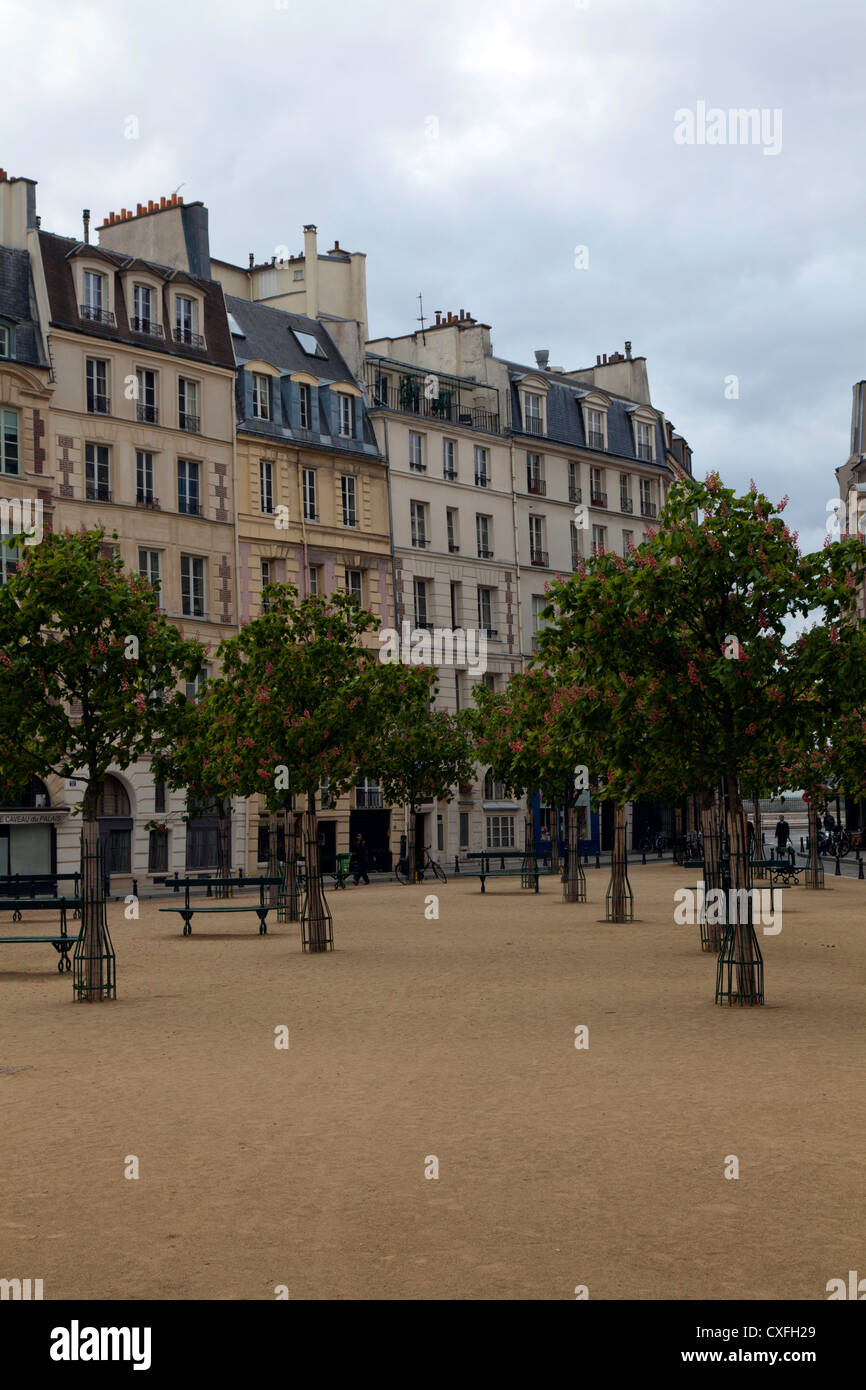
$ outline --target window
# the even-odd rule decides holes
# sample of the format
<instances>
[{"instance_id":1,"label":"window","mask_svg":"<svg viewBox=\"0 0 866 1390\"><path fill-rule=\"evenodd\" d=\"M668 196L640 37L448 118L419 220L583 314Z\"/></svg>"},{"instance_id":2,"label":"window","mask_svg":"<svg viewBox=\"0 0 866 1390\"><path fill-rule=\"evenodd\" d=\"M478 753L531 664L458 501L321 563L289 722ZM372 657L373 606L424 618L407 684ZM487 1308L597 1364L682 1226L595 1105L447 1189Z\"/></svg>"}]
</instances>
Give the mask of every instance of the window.
<instances>
[{"instance_id":1,"label":"window","mask_svg":"<svg viewBox=\"0 0 866 1390\"><path fill-rule=\"evenodd\" d=\"M261 510L263 514L270 514L274 513L273 465L270 461L260 460L260 498Z\"/></svg>"},{"instance_id":2,"label":"window","mask_svg":"<svg viewBox=\"0 0 866 1390\"><path fill-rule=\"evenodd\" d=\"M326 354L315 336L311 334L296 330L292 330L296 340L306 354L314 357L325 358Z\"/></svg>"},{"instance_id":3,"label":"window","mask_svg":"<svg viewBox=\"0 0 866 1390\"><path fill-rule=\"evenodd\" d=\"M428 545L426 520L426 505L420 502L410 501L410 513L412 546L416 548L424 548Z\"/></svg>"},{"instance_id":4,"label":"window","mask_svg":"<svg viewBox=\"0 0 866 1390\"><path fill-rule=\"evenodd\" d=\"M446 511L446 524L448 547L449 553L459 553L459 544L457 540L457 519L458 515L455 509L448 508Z\"/></svg>"},{"instance_id":5,"label":"window","mask_svg":"<svg viewBox=\"0 0 866 1390\"><path fill-rule=\"evenodd\" d=\"M299 420L300 428L305 429L311 429L311 401L310 386L307 384L300 384L298 389L299 403Z\"/></svg>"},{"instance_id":6,"label":"window","mask_svg":"<svg viewBox=\"0 0 866 1390\"><path fill-rule=\"evenodd\" d=\"M488 636L494 635L495 631L493 627L493 592L491 588L479 586L477 592L478 625L480 629L486 631Z\"/></svg>"},{"instance_id":7,"label":"window","mask_svg":"<svg viewBox=\"0 0 866 1390\"><path fill-rule=\"evenodd\" d=\"M349 475L341 475L341 496L343 525L347 527L357 527L358 523L357 512L356 477Z\"/></svg>"},{"instance_id":8,"label":"window","mask_svg":"<svg viewBox=\"0 0 866 1390\"><path fill-rule=\"evenodd\" d=\"M622 557L627 559L634 545L634 532L625 529L622 533Z\"/></svg>"},{"instance_id":9,"label":"window","mask_svg":"<svg viewBox=\"0 0 866 1390\"><path fill-rule=\"evenodd\" d=\"M346 570L346 592L357 600L359 606L363 606L363 595L362 572L359 570Z\"/></svg>"},{"instance_id":10,"label":"window","mask_svg":"<svg viewBox=\"0 0 866 1390\"><path fill-rule=\"evenodd\" d=\"M317 521L316 493L316 470L304 468L302 474L303 508L304 520Z\"/></svg>"},{"instance_id":11,"label":"window","mask_svg":"<svg viewBox=\"0 0 866 1390\"><path fill-rule=\"evenodd\" d=\"M135 331L153 335L157 327L154 315L154 294L151 287L141 284L133 284L133 316L131 328Z\"/></svg>"},{"instance_id":12,"label":"window","mask_svg":"<svg viewBox=\"0 0 866 1390\"><path fill-rule=\"evenodd\" d=\"M488 451L486 448L474 447L474 480L476 486L485 487L489 486L488 455Z\"/></svg>"},{"instance_id":13,"label":"window","mask_svg":"<svg viewBox=\"0 0 866 1390\"><path fill-rule=\"evenodd\" d=\"M13 534L12 530L6 531L0 531L0 584L4 583L17 572L17 568L21 558L21 553L18 547L4 544L5 540Z\"/></svg>"},{"instance_id":14,"label":"window","mask_svg":"<svg viewBox=\"0 0 866 1390\"><path fill-rule=\"evenodd\" d=\"M12 342L10 328L6 325L0 323L0 358L6 359L12 355Z\"/></svg>"},{"instance_id":15,"label":"window","mask_svg":"<svg viewBox=\"0 0 866 1390\"><path fill-rule=\"evenodd\" d=\"M149 504L154 504L154 482L153 453L136 450L136 499L138 503Z\"/></svg>"},{"instance_id":16,"label":"window","mask_svg":"<svg viewBox=\"0 0 866 1390\"><path fill-rule=\"evenodd\" d=\"M548 558L544 543L544 519L539 516L529 516L530 555L531 564L547 568Z\"/></svg>"},{"instance_id":17,"label":"window","mask_svg":"<svg viewBox=\"0 0 866 1390\"><path fill-rule=\"evenodd\" d=\"M575 521L570 521L571 562L572 570L577 570L580 560L580 543L579 539L580 533Z\"/></svg>"},{"instance_id":18,"label":"window","mask_svg":"<svg viewBox=\"0 0 866 1390\"><path fill-rule=\"evenodd\" d=\"M594 555L599 555L605 553L606 549L606 527L598 525L593 525L592 530L592 551Z\"/></svg>"},{"instance_id":19,"label":"window","mask_svg":"<svg viewBox=\"0 0 866 1390\"><path fill-rule=\"evenodd\" d=\"M252 391L253 417L265 421L270 420L270 396L269 392L270 384L267 376L259 373L252 373Z\"/></svg>"},{"instance_id":20,"label":"window","mask_svg":"<svg viewBox=\"0 0 866 1390\"><path fill-rule=\"evenodd\" d=\"M578 503L582 502L582 492L580 484L580 476L579 463L571 461L568 464L568 497L570 502L574 503Z\"/></svg>"},{"instance_id":21,"label":"window","mask_svg":"<svg viewBox=\"0 0 866 1390\"><path fill-rule=\"evenodd\" d=\"M339 411L339 436L350 438L354 436L354 402L352 397L344 393L338 393Z\"/></svg>"},{"instance_id":22,"label":"window","mask_svg":"<svg viewBox=\"0 0 866 1390\"><path fill-rule=\"evenodd\" d=\"M364 777L357 783L355 794L356 809L382 809L382 793L378 782L372 779Z\"/></svg>"},{"instance_id":23,"label":"window","mask_svg":"<svg viewBox=\"0 0 866 1390\"><path fill-rule=\"evenodd\" d=\"M159 592L161 585L161 552L154 550L140 549L138 553L139 575L152 585L155 591Z\"/></svg>"},{"instance_id":24,"label":"window","mask_svg":"<svg viewBox=\"0 0 866 1390\"><path fill-rule=\"evenodd\" d=\"M654 498L654 485L652 479L640 479L640 494L641 514L645 517L655 517L657 509Z\"/></svg>"},{"instance_id":25,"label":"window","mask_svg":"<svg viewBox=\"0 0 866 1390\"><path fill-rule=\"evenodd\" d=\"M108 393L108 363L104 360L87 358L86 363L86 392L87 412L98 414L108 414L110 410L110 403Z\"/></svg>"},{"instance_id":26,"label":"window","mask_svg":"<svg viewBox=\"0 0 866 1390\"><path fill-rule=\"evenodd\" d=\"M496 678L495 674L489 672L485 672L482 677L484 685L492 692L496 692Z\"/></svg>"},{"instance_id":27,"label":"window","mask_svg":"<svg viewBox=\"0 0 866 1390\"><path fill-rule=\"evenodd\" d=\"M543 463L542 456L536 453L527 453L526 457L527 473L527 490L532 494L546 495L546 486L543 474Z\"/></svg>"},{"instance_id":28,"label":"window","mask_svg":"<svg viewBox=\"0 0 866 1390\"><path fill-rule=\"evenodd\" d=\"M604 470L594 467L590 468L590 501L593 506L607 507L607 495L604 489Z\"/></svg>"},{"instance_id":29,"label":"window","mask_svg":"<svg viewBox=\"0 0 866 1390\"><path fill-rule=\"evenodd\" d=\"M167 873L168 867L168 843L169 837L168 833L151 829L149 833L148 862L148 873Z\"/></svg>"},{"instance_id":30,"label":"window","mask_svg":"<svg viewBox=\"0 0 866 1390\"><path fill-rule=\"evenodd\" d=\"M460 619L462 605L461 600L461 585L458 583L450 583L450 600L451 622L452 630L462 627Z\"/></svg>"},{"instance_id":31,"label":"window","mask_svg":"<svg viewBox=\"0 0 866 1390\"><path fill-rule=\"evenodd\" d=\"M272 582L271 575L271 562L263 559L260 563L260 585L262 593L262 611L265 612L269 611L269 605L264 596L264 591L268 585Z\"/></svg>"},{"instance_id":32,"label":"window","mask_svg":"<svg viewBox=\"0 0 866 1390\"><path fill-rule=\"evenodd\" d=\"M187 555L181 555L181 578L182 610L183 616L203 617L205 612L204 601L204 559Z\"/></svg>"},{"instance_id":33,"label":"window","mask_svg":"<svg viewBox=\"0 0 866 1390\"><path fill-rule=\"evenodd\" d=\"M523 397L524 403L524 416L526 432L533 435L539 435L543 434L542 419L542 397L535 393L526 392Z\"/></svg>"},{"instance_id":34,"label":"window","mask_svg":"<svg viewBox=\"0 0 866 1390\"><path fill-rule=\"evenodd\" d=\"M437 814L437 852L444 852L444 831L443 818L441 814Z\"/></svg>"},{"instance_id":35,"label":"window","mask_svg":"<svg viewBox=\"0 0 866 1390\"><path fill-rule=\"evenodd\" d=\"M424 628L428 627L427 586L426 581L415 578L413 582L414 618L416 628Z\"/></svg>"},{"instance_id":36,"label":"window","mask_svg":"<svg viewBox=\"0 0 866 1390\"><path fill-rule=\"evenodd\" d=\"M514 816L487 816L487 849L504 849L513 848L515 843L514 834Z\"/></svg>"},{"instance_id":37,"label":"window","mask_svg":"<svg viewBox=\"0 0 866 1390\"><path fill-rule=\"evenodd\" d=\"M136 386L137 420L141 423L158 423L157 395L157 376L154 371L138 368L136 372Z\"/></svg>"},{"instance_id":38,"label":"window","mask_svg":"<svg viewBox=\"0 0 866 1390\"><path fill-rule=\"evenodd\" d=\"M166 783L163 781L156 781L154 785L154 807L155 813L165 813L166 809Z\"/></svg>"},{"instance_id":39,"label":"window","mask_svg":"<svg viewBox=\"0 0 866 1390\"><path fill-rule=\"evenodd\" d=\"M333 809L336 804L336 796L330 791L330 777L323 777L321 785L321 794L320 799L321 809Z\"/></svg>"},{"instance_id":40,"label":"window","mask_svg":"<svg viewBox=\"0 0 866 1390\"><path fill-rule=\"evenodd\" d=\"M412 470L421 472L426 470L426 466L423 459L423 436L415 431L409 431L409 465Z\"/></svg>"},{"instance_id":41,"label":"window","mask_svg":"<svg viewBox=\"0 0 866 1390\"><path fill-rule=\"evenodd\" d=\"M445 479L453 481L457 479L456 456L456 440L445 438L443 441L443 475Z\"/></svg>"},{"instance_id":42,"label":"window","mask_svg":"<svg viewBox=\"0 0 866 1390\"><path fill-rule=\"evenodd\" d=\"M294 269L293 274L293 281L302 281L304 278L304 274L303 270Z\"/></svg>"},{"instance_id":43,"label":"window","mask_svg":"<svg viewBox=\"0 0 866 1390\"><path fill-rule=\"evenodd\" d=\"M624 473L620 475L620 510L626 513L630 513L634 510L631 495L631 480L628 474Z\"/></svg>"},{"instance_id":44,"label":"window","mask_svg":"<svg viewBox=\"0 0 866 1390\"><path fill-rule=\"evenodd\" d=\"M588 408L586 412L587 432L587 442L590 447L602 450L605 449L605 435L604 428L605 422L602 412L596 409Z\"/></svg>"},{"instance_id":45,"label":"window","mask_svg":"<svg viewBox=\"0 0 866 1390\"><path fill-rule=\"evenodd\" d=\"M200 466L198 462L179 458L177 462L178 484L178 512L193 515L201 515L200 484Z\"/></svg>"},{"instance_id":46,"label":"window","mask_svg":"<svg viewBox=\"0 0 866 1390\"><path fill-rule=\"evenodd\" d=\"M549 600L545 595L533 595L531 616L532 626L532 650L536 650L536 638L538 633L546 624L542 616L543 610L547 607Z\"/></svg>"},{"instance_id":47,"label":"window","mask_svg":"<svg viewBox=\"0 0 866 1390\"><path fill-rule=\"evenodd\" d=\"M319 567L310 565L308 575L308 591L311 596L317 595L321 592Z\"/></svg>"},{"instance_id":48,"label":"window","mask_svg":"<svg viewBox=\"0 0 866 1390\"><path fill-rule=\"evenodd\" d=\"M470 812L461 811L459 814L459 846L461 850L468 850L470 842Z\"/></svg>"},{"instance_id":49,"label":"window","mask_svg":"<svg viewBox=\"0 0 866 1390\"><path fill-rule=\"evenodd\" d=\"M188 345L199 346L204 344L198 332L198 305L196 301L186 296L177 295L175 301L175 338L177 342Z\"/></svg>"},{"instance_id":50,"label":"window","mask_svg":"<svg viewBox=\"0 0 866 1390\"><path fill-rule=\"evenodd\" d=\"M105 313L107 308L106 297L106 276L93 271L85 270L83 279L84 293L84 299L81 316L86 319L94 320L99 322L104 321Z\"/></svg>"},{"instance_id":51,"label":"window","mask_svg":"<svg viewBox=\"0 0 866 1390\"><path fill-rule=\"evenodd\" d=\"M651 426L647 423L639 421L636 424L637 448L637 454L638 458L648 461L652 461L654 456Z\"/></svg>"},{"instance_id":52,"label":"window","mask_svg":"<svg viewBox=\"0 0 866 1390\"><path fill-rule=\"evenodd\" d=\"M179 425L181 429L196 433L200 432L199 399L198 382L180 377L178 385L178 403Z\"/></svg>"},{"instance_id":53,"label":"window","mask_svg":"<svg viewBox=\"0 0 866 1390\"><path fill-rule=\"evenodd\" d=\"M85 482L87 499L108 502L112 501L110 489L110 451L109 446L85 443Z\"/></svg>"},{"instance_id":54,"label":"window","mask_svg":"<svg viewBox=\"0 0 866 1390\"><path fill-rule=\"evenodd\" d=\"M207 665L195 675L192 681L185 681L185 688L186 698L191 701L197 702L200 698L203 687L209 675Z\"/></svg>"},{"instance_id":55,"label":"window","mask_svg":"<svg viewBox=\"0 0 866 1390\"><path fill-rule=\"evenodd\" d=\"M20 471L19 417L17 410L7 409L0 409L0 472L9 475L18 476Z\"/></svg>"},{"instance_id":56,"label":"window","mask_svg":"<svg viewBox=\"0 0 866 1390\"><path fill-rule=\"evenodd\" d=\"M489 768L485 775L483 785L483 798L484 802L501 801L505 799L505 791L503 782L497 779L492 768Z\"/></svg>"},{"instance_id":57,"label":"window","mask_svg":"<svg viewBox=\"0 0 866 1390\"><path fill-rule=\"evenodd\" d=\"M492 535L492 517L476 513L476 528L477 550L478 557L484 559L493 559Z\"/></svg>"}]
</instances>

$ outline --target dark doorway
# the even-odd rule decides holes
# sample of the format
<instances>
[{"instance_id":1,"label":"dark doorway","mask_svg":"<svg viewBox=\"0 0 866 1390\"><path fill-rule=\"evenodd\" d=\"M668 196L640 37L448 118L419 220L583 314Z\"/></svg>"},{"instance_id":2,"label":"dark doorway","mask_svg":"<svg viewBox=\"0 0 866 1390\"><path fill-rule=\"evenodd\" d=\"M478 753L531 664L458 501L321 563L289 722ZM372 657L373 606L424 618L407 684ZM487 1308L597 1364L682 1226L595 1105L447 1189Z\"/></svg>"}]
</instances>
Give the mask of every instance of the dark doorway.
<instances>
[{"instance_id":1,"label":"dark doorway","mask_svg":"<svg viewBox=\"0 0 866 1390\"><path fill-rule=\"evenodd\" d=\"M336 821L326 821L318 820L318 836L321 873L333 873L336 869L336 841L337 825Z\"/></svg>"},{"instance_id":2,"label":"dark doorway","mask_svg":"<svg viewBox=\"0 0 866 1390\"><path fill-rule=\"evenodd\" d=\"M600 827L601 831L601 851L609 851L613 849L615 808L612 801L603 801L601 805Z\"/></svg>"},{"instance_id":3,"label":"dark doorway","mask_svg":"<svg viewBox=\"0 0 866 1390\"><path fill-rule=\"evenodd\" d=\"M358 833L362 834L367 846L369 867L380 872L390 872L392 867L392 856L389 848L390 810L350 810L350 847L353 847Z\"/></svg>"},{"instance_id":4,"label":"dark doorway","mask_svg":"<svg viewBox=\"0 0 866 1390\"><path fill-rule=\"evenodd\" d=\"M105 875L131 873L131 844L133 827L129 797L122 783L110 774L104 780L97 810L102 868Z\"/></svg>"}]
</instances>

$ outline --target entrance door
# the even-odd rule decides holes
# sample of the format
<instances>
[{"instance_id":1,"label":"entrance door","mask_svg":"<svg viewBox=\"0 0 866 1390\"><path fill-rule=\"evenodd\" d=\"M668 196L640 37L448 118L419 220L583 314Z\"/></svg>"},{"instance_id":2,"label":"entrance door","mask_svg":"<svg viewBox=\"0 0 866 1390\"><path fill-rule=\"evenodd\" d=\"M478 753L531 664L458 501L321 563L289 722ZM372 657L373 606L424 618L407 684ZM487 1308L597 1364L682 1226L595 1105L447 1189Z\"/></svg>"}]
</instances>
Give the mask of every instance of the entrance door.
<instances>
[{"instance_id":1,"label":"entrance door","mask_svg":"<svg viewBox=\"0 0 866 1390\"><path fill-rule=\"evenodd\" d=\"M322 873L333 873L336 869L336 839L337 825L336 821L320 821L318 823L318 833L320 866Z\"/></svg>"}]
</instances>

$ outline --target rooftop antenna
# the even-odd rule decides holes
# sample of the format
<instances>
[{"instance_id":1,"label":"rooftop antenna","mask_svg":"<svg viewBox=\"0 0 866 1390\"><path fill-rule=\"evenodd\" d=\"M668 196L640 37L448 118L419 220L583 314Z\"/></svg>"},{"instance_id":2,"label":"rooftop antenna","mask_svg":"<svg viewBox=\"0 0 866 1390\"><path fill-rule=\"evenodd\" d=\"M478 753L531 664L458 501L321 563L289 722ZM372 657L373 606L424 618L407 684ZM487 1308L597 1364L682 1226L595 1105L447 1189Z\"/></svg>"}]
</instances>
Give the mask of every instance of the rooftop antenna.
<instances>
[{"instance_id":1,"label":"rooftop antenna","mask_svg":"<svg viewBox=\"0 0 866 1390\"><path fill-rule=\"evenodd\" d=\"M182 182L173 192L173 196L177 194L184 185L185 187L185 183Z\"/></svg>"},{"instance_id":2,"label":"rooftop antenna","mask_svg":"<svg viewBox=\"0 0 866 1390\"><path fill-rule=\"evenodd\" d=\"M423 313L423 302L422 295L420 292L417 297L418 299L420 312L417 321L421 323L422 342L426 347L425 326L425 317Z\"/></svg>"}]
</instances>

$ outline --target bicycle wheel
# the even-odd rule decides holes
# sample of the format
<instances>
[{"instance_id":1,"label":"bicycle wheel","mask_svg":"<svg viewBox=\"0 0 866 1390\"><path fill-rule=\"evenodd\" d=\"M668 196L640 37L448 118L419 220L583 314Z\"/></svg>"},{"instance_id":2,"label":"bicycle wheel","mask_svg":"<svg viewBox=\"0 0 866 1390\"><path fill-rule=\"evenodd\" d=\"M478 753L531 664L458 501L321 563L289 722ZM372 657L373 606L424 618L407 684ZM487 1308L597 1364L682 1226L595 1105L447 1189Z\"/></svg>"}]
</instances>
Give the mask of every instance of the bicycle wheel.
<instances>
[{"instance_id":1,"label":"bicycle wheel","mask_svg":"<svg viewBox=\"0 0 866 1390\"><path fill-rule=\"evenodd\" d=\"M839 833L837 842L838 856L843 857L847 855L851 848L851 841L848 832L844 830Z\"/></svg>"},{"instance_id":2,"label":"bicycle wheel","mask_svg":"<svg viewBox=\"0 0 866 1390\"><path fill-rule=\"evenodd\" d=\"M437 879L442 882L447 882L446 876L440 865L437 862L430 860L429 865Z\"/></svg>"},{"instance_id":3,"label":"bicycle wheel","mask_svg":"<svg viewBox=\"0 0 866 1390\"><path fill-rule=\"evenodd\" d=\"M406 859L398 859L395 866L395 875L398 881L402 884L408 884L410 881L410 876L408 862Z\"/></svg>"}]
</instances>

